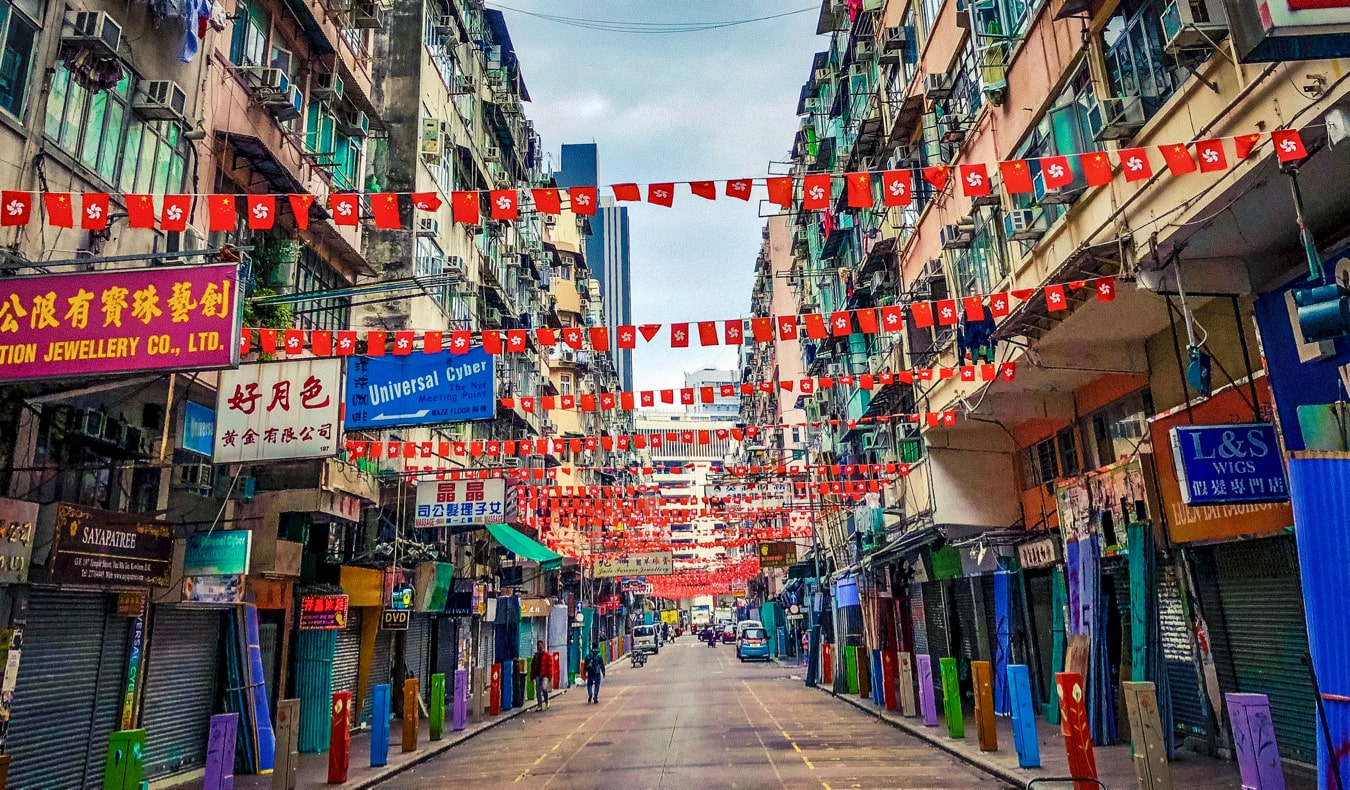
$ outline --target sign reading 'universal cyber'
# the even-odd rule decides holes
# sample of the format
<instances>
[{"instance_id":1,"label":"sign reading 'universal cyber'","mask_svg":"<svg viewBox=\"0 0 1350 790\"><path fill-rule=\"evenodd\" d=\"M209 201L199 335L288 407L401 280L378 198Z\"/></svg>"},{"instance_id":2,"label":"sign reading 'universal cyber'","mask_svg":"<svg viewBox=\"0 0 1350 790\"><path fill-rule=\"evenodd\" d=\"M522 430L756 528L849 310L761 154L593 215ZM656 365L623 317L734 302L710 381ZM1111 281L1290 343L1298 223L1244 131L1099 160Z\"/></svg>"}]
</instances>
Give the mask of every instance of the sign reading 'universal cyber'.
<instances>
[{"instance_id":1,"label":"sign reading 'universal cyber'","mask_svg":"<svg viewBox=\"0 0 1350 790\"><path fill-rule=\"evenodd\" d=\"M237 316L237 267L233 264L145 269L9 278L0 287L0 381L66 377L154 370L227 368L237 364L239 323Z\"/></svg>"},{"instance_id":2,"label":"sign reading 'universal cyber'","mask_svg":"<svg viewBox=\"0 0 1350 790\"><path fill-rule=\"evenodd\" d=\"M1289 497L1284 468L1274 427L1271 423L1173 427L1170 433L1180 492L1184 503L1193 506L1233 503L1252 503L1286 501Z\"/></svg>"},{"instance_id":3,"label":"sign reading 'universal cyber'","mask_svg":"<svg viewBox=\"0 0 1350 790\"><path fill-rule=\"evenodd\" d=\"M346 426L348 430L458 422L491 419L495 416L495 378L493 358L478 346L463 354L413 354L404 356L354 357L348 360L348 375L346 391Z\"/></svg>"}]
</instances>

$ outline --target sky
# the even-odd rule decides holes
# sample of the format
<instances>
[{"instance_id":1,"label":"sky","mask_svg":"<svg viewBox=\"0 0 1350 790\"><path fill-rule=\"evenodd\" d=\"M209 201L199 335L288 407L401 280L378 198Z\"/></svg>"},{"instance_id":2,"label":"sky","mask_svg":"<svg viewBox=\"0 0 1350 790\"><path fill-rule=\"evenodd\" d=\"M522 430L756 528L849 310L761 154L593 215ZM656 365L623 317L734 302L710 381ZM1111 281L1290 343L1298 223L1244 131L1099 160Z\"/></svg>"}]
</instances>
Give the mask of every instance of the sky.
<instances>
[{"instance_id":1,"label":"sky","mask_svg":"<svg viewBox=\"0 0 1350 790\"><path fill-rule=\"evenodd\" d=\"M796 104L815 52L829 43L814 33L820 0L509 0L487 4L504 12L532 102L526 108L556 169L561 143L598 143L601 183L685 181L765 176L773 163L785 160L797 127ZM710 203L678 186L673 208L630 202L633 319L636 324L725 319L748 314L755 259L761 245L763 185L748 204L721 196L724 184L718 183L719 199ZM640 343L634 354L634 383L637 390L683 387L683 372L707 367L736 368L736 346L671 349L667 330L649 344ZM567 25L528 14L647 23L726 21L775 15L810 7L806 13L708 31L655 34L608 32Z\"/></svg>"}]
</instances>

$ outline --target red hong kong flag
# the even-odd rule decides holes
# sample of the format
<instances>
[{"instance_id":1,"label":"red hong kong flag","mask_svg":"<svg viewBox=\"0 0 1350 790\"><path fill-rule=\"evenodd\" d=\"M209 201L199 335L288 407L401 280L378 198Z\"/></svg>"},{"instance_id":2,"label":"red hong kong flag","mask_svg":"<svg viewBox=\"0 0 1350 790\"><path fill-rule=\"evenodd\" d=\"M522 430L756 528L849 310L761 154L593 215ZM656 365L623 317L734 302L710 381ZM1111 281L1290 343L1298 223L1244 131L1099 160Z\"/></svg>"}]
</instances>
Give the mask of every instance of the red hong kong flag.
<instances>
[{"instance_id":1,"label":"red hong kong flag","mask_svg":"<svg viewBox=\"0 0 1350 790\"><path fill-rule=\"evenodd\" d=\"M1005 292L990 294L989 312L993 317L1002 317L1007 315L1009 311L1009 305L1008 294Z\"/></svg>"},{"instance_id":2,"label":"red hong kong flag","mask_svg":"<svg viewBox=\"0 0 1350 790\"><path fill-rule=\"evenodd\" d=\"M743 321L740 319L731 319L724 322L724 335L726 344L731 345L740 345L743 341Z\"/></svg>"},{"instance_id":3,"label":"red hong kong flag","mask_svg":"<svg viewBox=\"0 0 1350 790\"><path fill-rule=\"evenodd\" d=\"M874 200L872 189L872 181L870 173L860 172L846 175L848 204L852 208L869 208L873 206Z\"/></svg>"},{"instance_id":4,"label":"red hong kong flag","mask_svg":"<svg viewBox=\"0 0 1350 790\"><path fill-rule=\"evenodd\" d=\"M956 303L954 299L947 299L937 301L937 316L939 325L945 326L955 324L960 319L956 307Z\"/></svg>"},{"instance_id":5,"label":"red hong kong flag","mask_svg":"<svg viewBox=\"0 0 1350 790\"><path fill-rule=\"evenodd\" d=\"M770 202L783 207L790 207L793 199L794 185L794 179L790 177L775 177L766 179L766 183L768 190L768 198Z\"/></svg>"},{"instance_id":6,"label":"red hong kong flag","mask_svg":"<svg viewBox=\"0 0 1350 790\"><path fill-rule=\"evenodd\" d=\"M1101 302L1109 302L1115 300L1115 282L1114 278L1107 277L1098 279L1092 282L1097 295L1097 300Z\"/></svg>"},{"instance_id":7,"label":"red hong kong flag","mask_svg":"<svg viewBox=\"0 0 1350 790\"><path fill-rule=\"evenodd\" d=\"M1067 302L1063 284L1047 285L1044 290L1047 306L1049 310L1063 310L1067 308Z\"/></svg>"},{"instance_id":8,"label":"red hong kong flag","mask_svg":"<svg viewBox=\"0 0 1350 790\"><path fill-rule=\"evenodd\" d=\"M415 343L416 333L409 331L400 331L395 333L393 348L394 355L409 355L413 350Z\"/></svg>"},{"instance_id":9,"label":"red hong kong flag","mask_svg":"<svg viewBox=\"0 0 1350 790\"><path fill-rule=\"evenodd\" d=\"M617 341L618 348L623 349L633 349L636 345L636 327L629 325L625 325L618 328Z\"/></svg>"},{"instance_id":10,"label":"red hong kong flag","mask_svg":"<svg viewBox=\"0 0 1350 790\"><path fill-rule=\"evenodd\" d=\"M74 223L72 202L70 193L43 193L44 206L49 224L55 227L72 228Z\"/></svg>"},{"instance_id":11,"label":"red hong kong flag","mask_svg":"<svg viewBox=\"0 0 1350 790\"><path fill-rule=\"evenodd\" d=\"M1112 167L1109 159L1104 152L1094 152L1079 155L1079 162L1082 169L1086 183L1090 186L1101 186L1109 184L1113 177Z\"/></svg>"},{"instance_id":12,"label":"red hong kong flag","mask_svg":"<svg viewBox=\"0 0 1350 790\"><path fill-rule=\"evenodd\" d=\"M571 211L578 215L591 216L595 215L598 205L598 189L594 187L570 187L569 192L569 199Z\"/></svg>"},{"instance_id":13,"label":"red hong kong flag","mask_svg":"<svg viewBox=\"0 0 1350 790\"><path fill-rule=\"evenodd\" d=\"M1074 175L1066 156L1052 156L1040 160L1042 178L1047 189L1058 189L1073 183ZM1009 181L1005 172L1005 184Z\"/></svg>"},{"instance_id":14,"label":"red hong kong flag","mask_svg":"<svg viewBox=\"0 0 1350 790\"><path fill-rule=\"evenodd\" d=\"M852 333L852 329L850 317L848 312L840 311L832 314L831 319L831 330L834 337L847 336Z\"/></svg>"},{"instance_id":15,"label":"red hong kong flag","mask_svg":"<svg viewBox=\"0 0 1350 790\"><path fill-rule=\"evenodd\" d=\"M902 331L904 327L903 310L899 305L883 307L881 312L882 317L881 322L884 331L891 332Z\"/></svg>"},{"instance_id":16,"label":"red hong kong flag","mask_svg":"<svg viewBox=\"0 0 1350 790\"><path fill-rule=\"evenodd\" d=\"M726 182L725 194L728 196L748 201L750 197L753 183L752 179L733 179Z\"/></svg>"},{"instance_id":17,"label":"red hong kong flag","mask_svg":"<svg viewBox=\"0 0 1350 790\"><path fill-rule=\"evenodd\" d=\"M314 201L314 196L310 194L289 194L288 199L294 219L298 228L302 230L308 229L310 220L310 213L312 205Z\"/></svg>"},{"instance_id":18,"label":"red hong kong flag","mask_svg":"<svg viewBox=\"0 0 1350 790\"><path fill-rule=\"evenodd\" d=\"M563 342L575 350L581 350L583 343L583 336L581 327L564 327L562 331Z\"/></svg>"},{"instance_id":19,"label":"red hong kong flag","mask_svg":"<svg viewBox=\"0 0 1350 790\"><path fill-rule=\"evenodd\" d=\"M1228 166L1226 154L1222 139L1208 139L1195 142L1196 151L1199 162L1199 168L1201 172L1212 172L1225 170Z\"/></svg>"},{"instance_id":20,"label":"red hong kong flag","mask_svg":"<svg viewBox=\"0 0 1350 790\"><path fill-rule=\"evenodd\" d=\"M496 220L509 221L519 219L519 194L514 190L495 190L490 193L489 197L491 217Z\"/></svg>"},{"instance_id":21,"label":"red hong kong flag","mask_svg":"<svg viewBox=\"0 0 1350 790\"><path fill-rule=\"evenodd\" d=\"M537 211L546 214L557 214L561 213L561 197L558 189L554 188L548 188L546 189L535 189L531 191L532 198Z\"/></svg>"},{"instance_id":22,"label":"red hong kong flag","mask_svg":"<svg viewBox=\"0 0 1350 790\"><path fill-rule=\"evenodd\" d=\"M82 213L81 228L88 230L105 230L108 224L110 208L108 193L84 193L82 203Z\"/></svg>"},{"instance_id":23,"label":"red hong kong flag","mask_svg":"<svg viewBox=\"0 0 1350 790\"><path fill-rule=\"evenodd\" d=\"M452 216L454 222L464 224L477 225L480 221L480 198L478 192L470 191L454 191L452 195Z\"/></svg>"},{"instance_id":24,"label":"red hong kong flag","mask_svg":"<svg viewBox=\"0 0 1350 790\"><path fill-rule=\"evenodd\" d=\"M26 192L5 190L0 195L0 226L27 225L31 219L32 207L32 193Z\"/></svg>"},{"instance_id":25,"label":"red hong kong flag","mask_svg":"<svg viewBox=\"0 0 1350 790\"><path fill-rule=\"evenodd\" d=\"M912 187L913 177L911 172L906 170L893 170L884 172L882 179L882 196L884 205L889 207L908 206L912 200Z\"/></svg>"},{"instance_id":26,"label":"red hong kong flag","mask_svg":"<svg viewBox=\"0 0 1350 790\"><path fill-rule=\"evenodd\" d=\"M991 195L991 187L985 163L961 164L959 168L963 194L968 197Z\"/></svg>"},{"instance_id":27,"label":"red hong kong flag","mask_svg":"<svg viewBox=\"0 0 1350 790\"><path fill-rule=\"evenodd\" d=\"M715 182L709 181L697 181L690 183L690 189L692 194L699 197L710 200L715 200L717 195Z\"/></svg>"},{"instance_id":28,"label":"red hong kong flag","mask_svg":"<svg viewBox=\"0 0 1350 790\"><path fill-rule=\"evenodd\" d=\"M340 193L331 195L330 202L335 224L340 225L354 226L358 224L360 212L357 194L351 193ZM211 204L214 213L214 200L216 196L212 195L208 200Z\"/></svg>"},{"instance_id":29,"label":"red hong kong flag","mask_svg":"<svg viewBox=\"0 0 1350 790\"><path fill-rule=\"evenodd\" d=\"M640 187L635 183L625 183L623 184L616 184L612 186L614 196L617 201L641 201L641 195Z\"/></svg>"},{"instance_id":30,"label":"red hong kong flag","mask_svg":"<svg viewBox=\"0 0 1350 790\"><path fill-rule=\"evenodd\" d=\"M780 339L785 340L791 340L798 338L798 328L797 321L795 316L780 316L778 319L778 330Z\"/></svg>"},{"instance_id":31,"label":"red hong kong flag","mask_svg":"<svg viewBox=\"0 0 1350 790\"><path fill-rule=\"evenodd\" d=\"M191 212L192 195L163 195L160 220L160 228L165 231L186 231Z\"/></svg>"},{"instance_id":32,"label":"red hong kong flag","mask_svg":"<svg viewBox=\"0 0 1350 790\"><path fill-rule=\"evenodd\" d=\"M1026 193L1035 191L1030 170L1025 160L1012 160L999 163L1003 186L1005 191L1010 194Z\"/></svg>"},{"instance_id":33,"label":"red hong kong flag","mask_svg":"<svg viewBox=\"0 0 1350 790\"><path fill-rule=\"evenodd\" d=\"M125 198L129 227L142 229L154 227L154 206L152 197L147 194L127 194ZM0 206L4 206L0 211L0 225L8 224L9 212L7 202L0 196ZM11 194L6 191L5 195Z\"/></svg>"},{"instance_id":34,"label":"red hong kong flag","mask_svg":"<svg viewBox=\"0 0 1350 790\"><path fill-rule=\"evenodd\" d=\"M803 184L802 208L808 210L820 210L827 209L831 202L831 177L827 174L813 174L804 177Z\"/></svg>"},{"instance_id":35,"label":"red hong kong flag","mask_svg":"<svg viewBox=\"0 0 1350 790\"><path fill-rule=\"evenodd\" d=\"M353 331L339 331L337 334L337 343L336 347L338 355L345 356L353 355L356 351L357 339L357 332Z\"/></svg>"},{"instance_id":36,"label":"red hong kong flag","mask_svg":"<svg viewBox=\"0 0 1350 790\"><path fill-rule=\"evenodd\" d=\"M431 212L439 209L442 203L436 192L417 192L410 195L413 207L418 210Z\"/></svg>"},{"instance_id":37,"label":"red hong kong flag","mask_svg":"<svg viewBox=\"0 0 1350 790\"><path fill-rule=\"evenodd\" d=\"M264 230L270 229L275 225L276 205L276 196L271 194L251 194L247 197L246 216L249 229Z\"/></svg>"},{"instance_id":38,"label":"red hong kong flag","mask_svg":"<svg viewBox=\"0 0 1350 790\"><path fill-rule=\"evenodd\" d=\"M681 348L688 347L689 343L689 324L685 323L671 324L671 348Z\"/></svg>"},{"instance_id":39,"label":"red hong kong flag","mask_svg":"<svg viewBox=\"0 0 1350 790\"><path fill-rule=\"evenodd\" d=\"M654 407L655 395L654 391L642 391L639 393L640 399L640 403L642 407Z\"/></svg>"},{"instance_id":40,"label":"red hong kong flag","mask_svg":"<svg viewBox=\"0 0 1350 790\"><path fill-rule=\"evenodd\" d=\"M648 202L657 205L668 207L673 206L674 190L674 183L662 183L648 185Z\"/></svg>"},{"instance_id":41,"label":"red hong kong flag","mask_svg":"<svg viewBox=\"0 0 1350 790\"><path fill-rule=\"evenodd\" d=\"M1271 135L1277 157L1281 163L1286 163L1298 161L1307 158L1308 153L1297 129L1286 129L1272 132Z\"/></svg>"},{"instance_id":42,"label":"red hong kong flag","mask_svg":"<svg viewBox=\"0 0 1350 790\"><path fill-rule=\"evenodd\" d=\"M392 193L382 193L371 196L371 209L376 227L380 229L397 229L401 227L400 214L398 196Z\"/></svg>"},{"instance_id":43,"label":"red hong kong flag","mask_svg":"<svg viewBox=\"0 0 1350 790\"><path fill-rule=\"evenodd\" d=\"M1149 178L1153 175L1152 166L1149 160L1146 149L1139 148L1123 149L1118 152L1123 172L1127 181L1137 181Z\"/></svg>"}]
</instances>

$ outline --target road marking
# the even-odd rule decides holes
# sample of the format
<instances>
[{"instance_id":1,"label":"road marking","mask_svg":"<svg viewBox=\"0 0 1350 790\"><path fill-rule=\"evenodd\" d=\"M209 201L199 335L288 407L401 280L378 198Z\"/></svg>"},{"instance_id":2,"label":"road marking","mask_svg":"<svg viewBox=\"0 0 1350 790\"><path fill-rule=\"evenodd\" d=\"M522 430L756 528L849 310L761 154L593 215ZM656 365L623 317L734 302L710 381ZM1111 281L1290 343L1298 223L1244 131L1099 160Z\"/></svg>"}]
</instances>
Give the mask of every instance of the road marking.
<instances>
[{"instance_id":1,"label":"road marking","mask_svg":"<svg viewBox=\"0 0 1350 790\"><path fill-rule=\"evenodd\" d=\"M799 753L803 752L802 751L798 744L794 743L796 742L791 742L791 745L793 749Z\"/></svg>"},{"instance_id":2,"label":"road marking","mask_svg":"<svg viewBox=\"0 0 1350 790\"><path fill-rule=\"evenodd\" d=\"M773 759L772 754L768 749L753 720L744 704L741 695L737 694L735 698L742 711L751 727L765 754L766 759L774 772L775 776L781 785L786 789L787 786L782 776Z\"/></svg>"}]
</instances>

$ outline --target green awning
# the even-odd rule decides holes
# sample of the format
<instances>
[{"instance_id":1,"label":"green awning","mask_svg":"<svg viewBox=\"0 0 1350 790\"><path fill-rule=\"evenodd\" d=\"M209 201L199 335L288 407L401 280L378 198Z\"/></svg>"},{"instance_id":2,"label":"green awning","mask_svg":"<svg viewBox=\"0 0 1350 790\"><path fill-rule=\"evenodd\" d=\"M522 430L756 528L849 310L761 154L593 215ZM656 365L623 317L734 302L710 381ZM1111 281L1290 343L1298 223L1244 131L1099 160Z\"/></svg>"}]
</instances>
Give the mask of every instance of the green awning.
<instances>
[{"instance_id":1,"label":"green awning","mask_svg":"<svg viewBox=\"0 0 1350 790\"><path fill-rule=\"evenodd\" d=\"M542 570L552 570L561 566L562 556L506 524L487 524L487 530L504 547L521 558L538 562Z\"/></svg>"}]
</instances>

